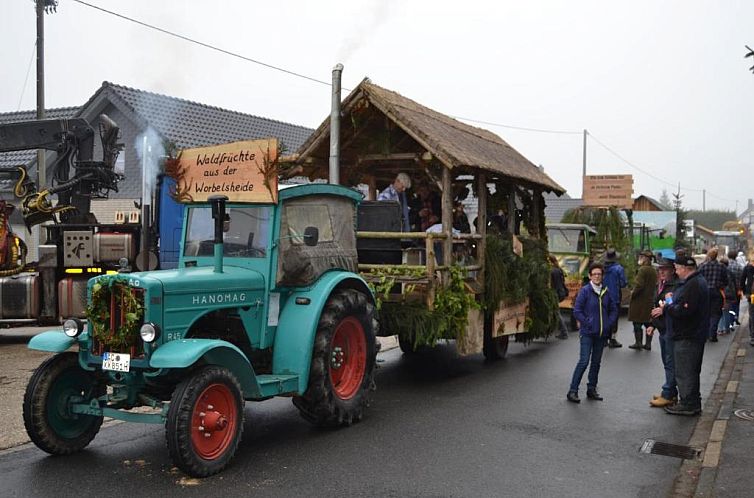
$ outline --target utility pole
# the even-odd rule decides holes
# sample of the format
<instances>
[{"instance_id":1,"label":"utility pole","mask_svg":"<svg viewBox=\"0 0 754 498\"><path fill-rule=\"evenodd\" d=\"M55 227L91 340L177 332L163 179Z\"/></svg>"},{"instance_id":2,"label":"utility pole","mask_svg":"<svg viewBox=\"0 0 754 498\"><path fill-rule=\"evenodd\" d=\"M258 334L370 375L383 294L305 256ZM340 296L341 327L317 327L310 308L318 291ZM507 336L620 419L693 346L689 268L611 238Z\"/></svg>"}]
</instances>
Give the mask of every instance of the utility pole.
<instances>
[{"instance_id":1,"label":"utility pole","mask_svg":"<svg viewBox=\"0 0 754 498\"><path fill-rule=\"evenodd\" d=\"M36 33L37 37L36 44L36 85L37 103L36 116L37 120L45 118L45 99L44 76L44 12L51 13L56 11L57 4L57 0L36 0ZM46 180L46 170L45 151L42 149L37 149L37 187L39 191L45 190ZM45 231L41 225L39 228L39 244L45 244Z\"/></svg>"},{"instance_id":2,"label":"utility pole","mask_svg":"<svg viewBox=\"0 0 754 498\"><path fill-rule=\"evenodd\" d=\"M702 211L705 212L706 210L706 189L703 189L703 207Z\"/></svg>"},{"instance_id":3,"label":"utility pole","mask_svg":"<svg viewBox=\"0 0 754 498\"><path fill-rule=\"evenodd\" d=\"M586 176L587 154L587 137L588 133L586 129L584 129L583 132L583 158L582 173L582 177Z\"/></svg>"}]
</instances>

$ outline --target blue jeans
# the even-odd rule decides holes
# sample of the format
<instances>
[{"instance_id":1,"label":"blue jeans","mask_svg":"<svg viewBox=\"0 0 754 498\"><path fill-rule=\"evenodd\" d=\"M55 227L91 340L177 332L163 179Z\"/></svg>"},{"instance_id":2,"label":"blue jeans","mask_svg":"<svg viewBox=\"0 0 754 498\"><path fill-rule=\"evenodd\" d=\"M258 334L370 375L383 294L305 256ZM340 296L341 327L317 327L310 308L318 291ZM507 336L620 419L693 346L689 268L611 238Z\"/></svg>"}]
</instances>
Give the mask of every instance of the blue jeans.
<instances>
[{"instance_id":1,"label":"blue jeans","mask_svg":"<svg viewBox=\"0 0 754 498\"><path fill-rule=\"evenodd\" d=\"M595 390L597 386L602 354L604 346L608 336L602 337L594 336L580 335L580 357L573 374L570 389L571 392L578 392L580 383L588 365L589 367L587 390Z\"/></svg>"},{"instance_id":2,"label":"blue jeans","mask_svg":"<svg viewBox=\"0 0 754 498\"><path fill-rule=\"evenodd\" d=\"M682 339L674 341L674 359L675 373L680 401L679 405L685 408L694 409L701 409L700 382L700 374L705 344L696 339Z\"/></svg>"},{"instance_id":3,"label":"blue jeans","mask_svg":"<svg viewBox=\"0 0 754 498\"><path fill-rule=\"evenodd\" d=\"M663 364L665 375L665 382L662 387L662 397L669 400L678 395L674 365L674 347L673 349L674 342L670 336L667 332L659 335L659 340L661 351L661 357Z\"/></svg>"},{"instance_id":4,"label":"blue jeans","mask_svg":"<svg viewBox=\"0 0 754 498\"><path fill-rule=\"evenodd\" d=\"M723 302L722 297L717 289L710 289L709 293L710 295L709 309L710 315L708 330L708 339L715 338L717 337L718 324L720 321L722 314L722 310Z\"/></svg>"}]
</instances>

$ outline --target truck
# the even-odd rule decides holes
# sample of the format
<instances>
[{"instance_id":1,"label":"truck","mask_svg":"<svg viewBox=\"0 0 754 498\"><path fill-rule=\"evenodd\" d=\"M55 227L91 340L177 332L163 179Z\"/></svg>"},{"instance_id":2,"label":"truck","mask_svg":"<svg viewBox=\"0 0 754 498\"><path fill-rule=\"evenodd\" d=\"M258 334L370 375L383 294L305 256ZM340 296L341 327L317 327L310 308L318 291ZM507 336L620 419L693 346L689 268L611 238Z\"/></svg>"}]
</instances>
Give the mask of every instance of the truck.
<instances>
[{"instance_id":1,"label":"truck","mask_svg":"<svg viewBox=\"0 0 754 498\"><path fill-rule=\"evenodd\" d=\"M116 160L123 145L118 143L119 126L105 114L98 116L101 159L94 160L97 133L92 125L83 118L34 120L0 125L0 152L40 149L57 152L56 157L47 167L51 174L50 181L38 186L31 180L24 166L2 169L0 176L14 181L14 193L18 200L18 209L6 200L0 203L0 324L15 324L22 322L57 323L63 314L84 316L86 284L88 277L117 271L122 257L134 262L140 238L140 223L101 224L91 212L91 199L104 199L117 190L124 173L117 165ZM39 259L28 264L26 245L21 235L13 232L8 218L15 208L20 210L27 229L41 224L46 241L39 246Z\"/></svg>"},{"instance_id":2,"label":"truck","mask_svg":"<svg viewBox=\"0 0 754 498\"><path fill-rule=\"evenodd\" d=\"M572 309L576 296L586 277L588 266L593 257L593 238L597 233L595 229L586 224L568 223L547 223L548 251L555 256L565 276L566 286L568 290L568 297L559 303L560 308Z\"/></svg>"},{"instance_id":3,"label":"truck","mask_svg":"<svg viewBox=\"0 0 754 498\"><path fill-rule=\"evenodd\" d=\"M278 191L274 175L239 179L222 177L208 191L229 190L233 200L224 195L188 195L188 188L176 192L187 201L182 228L178 269L96 276L88 281L86 320L66 319L61 330L52 330L33 337L29 348L57 353L36 369L27 386L22 414L30 439L41 449L53 455L66 455L84 449L98 433L104 418L164 425L169 454L175 465L190 476L203 477L217 473L229 464L243 435L245 401L261 401L277 396L290 397L304 419L321 427L348 426L362 419L374 389L377 323L374 297L364 279L356 273L356 211L362 195L338 184L309 184ZM225 186L235 185L263 195L248 202ZM241 171L257 171L249 165Z\"/></svg>"}]
</instances>

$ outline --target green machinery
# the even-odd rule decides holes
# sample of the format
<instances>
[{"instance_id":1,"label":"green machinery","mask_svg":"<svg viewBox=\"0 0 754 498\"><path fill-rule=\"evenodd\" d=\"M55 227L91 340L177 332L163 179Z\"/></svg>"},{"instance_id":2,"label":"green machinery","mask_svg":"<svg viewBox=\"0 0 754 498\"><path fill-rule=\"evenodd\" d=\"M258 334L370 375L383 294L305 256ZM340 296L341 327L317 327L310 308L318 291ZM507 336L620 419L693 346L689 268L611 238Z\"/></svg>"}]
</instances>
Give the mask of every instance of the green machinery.
<instances>
[{"instance_id":1,"label":"green machinery","mask_svg":"<svg viewBox=\"0 0 754 498\"><path fill-rule=\"evenodd\" d=\"M280 190L275 203L228 203L224 197L209 197L209 202L189 204L184 222L179 269L100 276L89 280L87 321L66 320L62 331L48 331L32 338L29 348L58 353L35 370L25 393L23 412L27 432L35 445L52 454L68 454L83 449L96 435L105 417L134 422L164 424L171 460L190 476L207 476L220 471L230 462L242 436L245 400L260 401L276 396L290 396L303 417L317 426L346 426L361 419L373 389L377 326L373 295L357 272L355 211L362 195L338 185L312 184Z\"/></svg>"}]
</instances>

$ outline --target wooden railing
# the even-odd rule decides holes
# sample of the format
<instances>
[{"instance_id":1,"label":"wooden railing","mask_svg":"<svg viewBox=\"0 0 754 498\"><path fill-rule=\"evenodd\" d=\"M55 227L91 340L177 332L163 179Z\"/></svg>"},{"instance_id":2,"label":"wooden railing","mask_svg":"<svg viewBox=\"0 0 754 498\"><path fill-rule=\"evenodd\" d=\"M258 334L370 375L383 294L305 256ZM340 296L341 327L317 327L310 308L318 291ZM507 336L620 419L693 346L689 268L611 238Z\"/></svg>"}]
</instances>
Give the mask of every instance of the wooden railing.
<instances>
[{"instance_id":1,"label":"wooden railing","mask_svg":"<svg viewBox=\"0 0 754 498\"><path fill-rule=\"evenodd\" d=\"M438 264L435 255L435 242L439 240L445 240L448 234L446 233L408 232L383 232L357 231L357 239L380 239L419 240L424 239L425 265L399 264L359 264L358 269L362 272L367 272L392 269L424 270L424 277L419 277L412 275L390 275L398 283L418 283L427 285L426 299L428 307L432 308L437 287L440 282L446 281L449 266L444 264ZM464 242L475 240L481 240L483 236L476 234L455 234L450 237L455 241ZM472 264L470 265L456 265L470 272L475 271L480 272L483 268L483 264ZM482 288L482 283L477 281L475 286L478 290ZM371 280L368 273L364 275L366 280ZM374 279L381 278L381 275L375 275ZM483 258L476 257L478 261L483 261Z\"/></svg>"}]
</instances>

